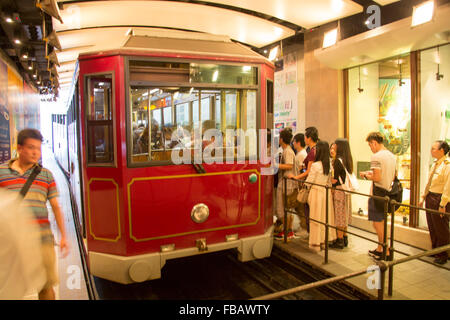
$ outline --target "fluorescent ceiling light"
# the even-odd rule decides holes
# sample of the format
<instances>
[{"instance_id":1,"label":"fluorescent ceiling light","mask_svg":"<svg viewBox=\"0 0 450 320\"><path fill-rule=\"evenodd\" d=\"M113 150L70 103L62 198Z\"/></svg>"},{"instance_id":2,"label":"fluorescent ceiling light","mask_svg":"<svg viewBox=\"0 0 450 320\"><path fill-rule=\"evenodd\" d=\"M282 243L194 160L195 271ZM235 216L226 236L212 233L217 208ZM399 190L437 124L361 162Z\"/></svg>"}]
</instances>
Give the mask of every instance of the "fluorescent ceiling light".
<instances>
[{"instance_id":1,"label":"fluorescent ceiling light","mask_svg":"<svg viewBox=\"0 0 450 320\"><path fill-rule=\"evenodd\" d=\"M413 27L418 25L423 24L432 20L434 12L434 1L427 1L417 6L414 6L413 9L412 22L411 26Z\"/></svg>"},{"instance_id":2,"label":"fluorescent ceiling light","mask_svg":"<svg viewBox=\"0 0 450 320\"><path fill-rule=\"evenodd\" d=\"M217 69L213 74L212 81L215 82L217 81L219 72Z\"/></svg>"},{"instance_id":3,"label":"fluorescent ceiling light","mask_svg":"<svg viewBox=\"0 0 450 320\"><path fill-rule=\"evenodd\" d=\"M323 48L326 48L334 45L337 41L337 28L325 33L323 41Z\"/></svg>"},{"instance_id":4,"label":"fluorescent ceiling light","mask_svg":"<svg viewBox=\"0 0 450 320\"><path fill-rule=\"evenodd\" d=\"M270 50L269 57L269 59L270 61L274 61L277 57L278 53L278 49L279 47L277 46Z\"/></svg>"}]
</instances>

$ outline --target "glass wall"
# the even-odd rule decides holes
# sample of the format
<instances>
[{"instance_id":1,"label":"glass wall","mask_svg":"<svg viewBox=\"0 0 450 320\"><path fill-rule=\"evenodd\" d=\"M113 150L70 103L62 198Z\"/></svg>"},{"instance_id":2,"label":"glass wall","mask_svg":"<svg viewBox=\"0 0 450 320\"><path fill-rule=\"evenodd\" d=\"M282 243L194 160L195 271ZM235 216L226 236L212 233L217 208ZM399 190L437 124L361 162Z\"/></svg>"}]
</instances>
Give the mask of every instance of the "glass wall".
<instances>
[{"instance_id":1,"label":"glass wall","mask_svg":"<svg viewBox=\"0 0 450 320\"><path fill-rule=\"evenodd\" d=\"M420 163L421 163L420 178L420 192L423 193L428 180L429 170L433 162L430 151L432 143L436 140L447 140L450 144L450 44L420 52L420 70L421 110ZM419 218L419 227L427 228L425 213L421 211Z\"/></svg>"},{"instance_id":2,"label":"glass wall","mask_svg":"<svg viewBox=\"0 0 450 320\"><path fill-rule=\"evenodd\" d=\"M370 166L371 151L366 140L367 135L373 131L381 132L385 139L385 146L396 156L398 176L404 188L403 203L409 203L410 185L411 137L411 83L409 55L352 68L348 70L349 128L349 140L355 165L355 172L359 178L359 172L369 170ZM367 215L367 197L353 196L352 206L353 212L363 215ZM360 180L360 193L370 193L371 181ZM409 211L403 210L403 215L408 219ZM403 220L399 214L399 221Z\"/></svg>"}]
</instances>

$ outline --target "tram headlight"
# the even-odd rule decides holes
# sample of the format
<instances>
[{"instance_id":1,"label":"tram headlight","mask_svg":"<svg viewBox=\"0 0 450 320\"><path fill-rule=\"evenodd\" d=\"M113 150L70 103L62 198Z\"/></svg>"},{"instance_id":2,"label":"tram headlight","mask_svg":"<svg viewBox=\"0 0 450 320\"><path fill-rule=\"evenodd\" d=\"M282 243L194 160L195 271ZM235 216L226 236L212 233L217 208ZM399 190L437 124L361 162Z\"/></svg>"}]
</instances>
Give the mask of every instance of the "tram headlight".
<instances>
[{"instance_id":1,"label":"tram headlight","mask_svg":"<svg viewBox=\"0 0 450 320\"><path fill-rule=\"evenodd\" d=\"M198 223L202 223L206 221L209 216L209 208L204 204L201 203L194 206L191 212L191 217L194 222Z\"/></svg>"}]
</instances>

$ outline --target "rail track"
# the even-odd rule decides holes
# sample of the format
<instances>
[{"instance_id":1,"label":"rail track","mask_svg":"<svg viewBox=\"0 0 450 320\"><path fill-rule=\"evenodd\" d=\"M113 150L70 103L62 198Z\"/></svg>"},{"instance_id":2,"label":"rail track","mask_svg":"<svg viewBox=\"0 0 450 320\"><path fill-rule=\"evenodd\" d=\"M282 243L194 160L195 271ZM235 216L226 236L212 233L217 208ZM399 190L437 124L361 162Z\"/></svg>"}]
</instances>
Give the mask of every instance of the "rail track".
<instances>
[{"instance_id":1,"label":"rail track","mask_svg":"<svg viewBox=\"0 0 450 320\"><path fill-rule=\"evenodd\" d=\"M328 277L318 270L294 258L274 247L271 257L266 259L251 261L243 263L237 260L235 251L227 251L168 261L162 270L162 278L137 284L123 285L94 277L94 282L99 299L106 300L119 299L124 300L245 300L323 279ZM285 300L340 300L369 299L369 297L344 284L336 284L293 294L281 298Z\"/></svg>"}]
</instances>

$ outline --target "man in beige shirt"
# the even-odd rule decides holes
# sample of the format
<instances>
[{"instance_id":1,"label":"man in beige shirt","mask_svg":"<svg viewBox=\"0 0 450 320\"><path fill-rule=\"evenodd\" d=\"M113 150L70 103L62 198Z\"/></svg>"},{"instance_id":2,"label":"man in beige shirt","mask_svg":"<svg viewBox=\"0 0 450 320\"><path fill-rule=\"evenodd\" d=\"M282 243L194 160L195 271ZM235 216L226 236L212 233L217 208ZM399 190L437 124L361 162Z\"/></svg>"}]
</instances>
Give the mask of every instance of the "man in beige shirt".
<instances>
[{"instance_id":1,"label":"man in beige shirt","mask_svg":"<svg viewBox=\"0 0 450 320\"><path fill-rule=\"evenodd\" d=\"M426 217L433 249L439 247L449 244L449 216L444 213L450 213L450 161L447 157L449 150L449 145L444 141L434 141L431 150L432 157L436 159L431 169L427 185L423 194L422 199L419 205L422 206L424 201L427 209L439 210L442 214L436 214L427 212ZM448 259L448 251L435 255L434 263L445 264Z\"/></svg>"}]
</instances>

